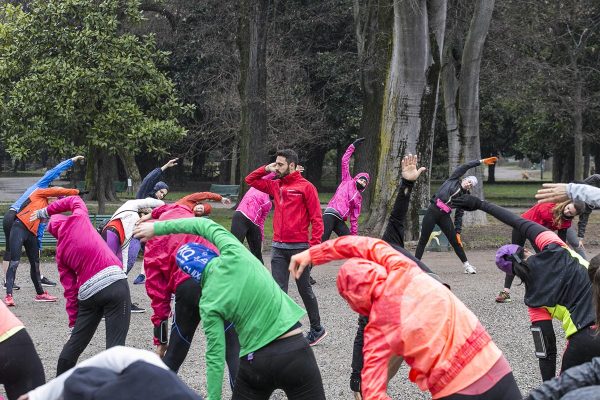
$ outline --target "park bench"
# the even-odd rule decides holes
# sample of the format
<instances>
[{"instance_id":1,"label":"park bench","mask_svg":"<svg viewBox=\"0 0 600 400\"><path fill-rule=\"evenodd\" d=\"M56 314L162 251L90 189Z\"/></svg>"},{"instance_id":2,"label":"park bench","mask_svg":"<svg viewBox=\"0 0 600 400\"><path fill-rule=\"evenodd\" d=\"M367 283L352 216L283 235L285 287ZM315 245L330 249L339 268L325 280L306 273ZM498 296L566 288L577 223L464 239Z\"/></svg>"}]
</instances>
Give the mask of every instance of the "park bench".
<instances>
[{"instance_id":1,"label":"park bench","mask_svg":"<svg viewBox=\"0 0 600 400\"><path fill-rule=\"evenodd\" d=\"M221 195L221 196L230 198L232 197L237 198L239 193L239 185L229 185L215 184L211 184L209 191L213 193L215 193Z\"/></svg>"},{"instance_id":2,"label":"park bench","mask_svg":"<svg viewBox=\"0 0 600 400\"><path fill-rule=\"evenodd\" d=\"M96 227L105 220L110 218L113 215L94 214L90 214L90 220L95 227ZM56 246L57 240L46 230L42 239L42 246ZM0 229L0 245L4 246L6 243L6 238L3 230ZM0 224L3 222L3 218L4 217L0 216Z\"/></svg>"},{"instance_id":3,"label":"park bench","mask_svg":"<svg viewBox=\"0 0 600 400\"><path fill-rule=\"evenodd\" d=\"M121 193L126 192L127 188L127 182L123 181L113 181L113 187L116 193ZM85 190L85 181L78 181L76 184L76 188L81 191Z\"/></svg>"}]
</instances>

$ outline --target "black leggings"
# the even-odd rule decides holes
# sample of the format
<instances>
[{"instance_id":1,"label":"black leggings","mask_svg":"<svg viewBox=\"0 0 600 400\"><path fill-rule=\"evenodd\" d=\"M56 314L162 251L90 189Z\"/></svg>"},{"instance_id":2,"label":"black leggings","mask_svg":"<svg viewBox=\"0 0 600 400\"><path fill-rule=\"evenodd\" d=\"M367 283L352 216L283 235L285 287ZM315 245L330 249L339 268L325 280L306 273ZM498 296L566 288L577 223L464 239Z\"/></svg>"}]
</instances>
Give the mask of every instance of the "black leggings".
<instances>
[{"instance_id":1,"label":"black leggings","mask_svg":"<svg viewBox=\"0 0 600 400\"><path fill-rule=\"evenodd\" d=\"M311 328L317 330L321 330L321 324L318 303L310 282L310 272L306 268L298 280L296 278L296 284L300 295L307 311ZM292 256L305 250L306 249L281 249L273 247L272 251L271 268L271 272L274 279L283 291L286 293L288 292L289 277L289 264Z\"/></svg>"},{"instance_id":2,"label":"black leggings","mask_svg":"<svg viewBox=\"0 0 600 400\"><path fill-rule=\"evenodd\" d=\"M476 395L472 395L454 394L440 398L439 400L518 400L522 399L522 396L517 385L512 372L510 372L502 378L492 387L486 392Z\"/></svg>"},{"instance_id":3,"label":"black leggings","mask_svg":"<svg viewBox=\"0 0 600 400\"><path fill-rule=\"evenodd\" d=\"M250 354L241 358L240 367L233 393L232 400L267 400L275 389L280 389L285 392L289 400L324 400L325 396L320 372L314 354L307 341L300 333L293 336L277 340Z\"/></svg>"},{"instance_id":4,"label":"black leggings","mask_svg":"<svg viewBox=\"0 0 600 400\"><path fill-rule=\"evenodd\" d=\"M600 356L600 336L595 334L595 329L588 327L582 329L569 337L567 345L562 358L561 373L572 367L580 365L590 361L595 357Z\"/></svg>"},{"instance_id":5,"label":"black leggings","mask_svg":"<svg viewBox=\"0 0 600 400\"><path fill-rule=\"evenodd\" d=\"M324 213L323 218L324 230L321 241L323 242L330 239L332 231L336 233L338 237L350 235L350 231L348 227L344 222L344 221L329 213Z\"/></svg>"},{"instance_id":6,"label":"black leggings","mask_svg":"<svg viewBox=\"0 0 600 400\"><path fill-rule=\"evenodd\" d=\"M26 330L23 328L13 335L0 343L0 384L4 385L9 400L13 400L26 393L45 383L45 373L41 361L32 341Z\"/></svg>"},{"instance_id":7,"label":"black leggings","mask_svg":"<svg viewBox=\"0 0 600 400\"><path fill-rule=\"evenodd\" d=\"M166 353L162 360L170 369L177 373L181 365L185 359L189 351L194 334L200 322L199 305L201 293L201 286L192 279L187 279L177 287L175 295L175 307L168 346ZM234 328L231 323L226 322L225 330L226 348L226 359L229 371L230 381L231 388L233 387L235 377L239 368L239 353L240 347L238 338Z\"/></svg>"},{"instance_id":8,"label":"black leggings","mask_svg":"<svg viewBox=\"0 0 600 400\"><path fill-rule=\"evenodd\" d=\"M5 237L5 253L3 257L3 261L10 261L10 234L14 220L15 222L17 212L11 209L9 209L5 214L3 218L3 229Z\"/></svg>"},{"instance_id":9,"label":"black leggings","mask_svg":"<svg viewBox=\"0 0 600 400\"><path fill-rule=\"evenodd\" d=\"M57 368L57 376L75 366L79 357L91 340L102 318L105 317L106 333L106 348L125 344L130 323L131 309L131 303L129 287L126 279L120 279L101 290L89 298L78 302L78 311L76 321L68 341L64 346L59 357Z\"/></svg>"},{"instance_id":10,"label":"black leggings","mask_svg":"<svg viewBox=\"0 0 600 400\"><path fill-rule=\"evenodd\" d=\"M251 253L264 264L262 256L262 234L260 228L247 218L243 213L236 211L232 219L231 232L242 244L246 238Z\"/></svg>"},{"instance_id":11,"label":"black leggings","mask_svg":"<svg viewBox=\"0 0 600 400\"><path fill-rule=\"evenodd\" d=\"M415 256L418 260L422 258L425 248L436 224L439 226L453 248L456 254L463 263L467 261L467 258L463 248L458 242L456 236L455 228L450 215L442 211L435 205L431 204L427 210L422 222L421 232L415 254Z\"/></svg>"},{"instance_id":12,"label":"black leggings","mask_svg":"<svg viewBox=\"0 0 600 400\"><path fill-rule=\"evenodd\" d=\"M6 276L6 290L7 294L12 294L14 282L19 261L21 256L22 246L25 247L26 254L30 263L30 275L37 294L39 295L44 293L41 283L41 279L39 267L39 249L36 236L28 230L20 220L16 219L13 224L10 235L10 261Z\"/></svg>"}]
</instances>

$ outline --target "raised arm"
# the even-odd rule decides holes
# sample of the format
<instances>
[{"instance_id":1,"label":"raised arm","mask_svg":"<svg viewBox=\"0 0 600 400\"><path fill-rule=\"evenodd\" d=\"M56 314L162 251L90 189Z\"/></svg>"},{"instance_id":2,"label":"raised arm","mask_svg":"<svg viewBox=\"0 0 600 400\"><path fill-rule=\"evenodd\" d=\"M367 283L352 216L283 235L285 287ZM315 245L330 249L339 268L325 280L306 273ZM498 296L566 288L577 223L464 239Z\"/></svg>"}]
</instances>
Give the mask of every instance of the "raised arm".
<instances>
[{"instance_id":1,"label":"raised arm","mask_svg":"<svg viewBox=\"0 0 600 400\"><path fill-rule=\"evenodd\" d=\"M89 215L87 207L84 201L78 196L69 196L64 198L57 200L49 204L47 208L46 208L48 215L52 215L70 211L75 215Z\"/></svg>"},{"instance_id":2,"label":"raised arm","mask_svg":"<svg viewBox=\"0 0 600 400\"><path fill-rule=\"evenodd\" d=\"M140 186L136 195L138 199L147 197L154 187L160 180L163 170L160 168L156 168L149 172L143 180Z\"/></svg>"},{"instance_id":3,"label":"raised arm","mask_svg":"<svg viewBox=\"0 0 600 400\"><path fill-rule=\"evenodd\" d=\"M478 166L481 164L481 160L474 160L465 164L458 166L452 173L449 178L450 179L457 179L461 177L463 175L470 169Z\"/></svg>"},{"instance_id":4,"label":"raised arm","mask_svg":"<svg viewBox=\"0 0 600 400\"><path fill-rule=\"evenodd\" d=\"M274 195L278 187L278 183L272 180L267 179L263 179L263 177L273 172L267 169L267 165L258 168L245 177L245 181L248 185L270 195Z\"/></svg>"},{"instance_id":5,"label":"raised arm","mask_svg":"<svg viewBox=\"0 0 600 400\"><path fill-rule=\"evenodd\" d=\"M60 187L51 187L53 188L39 189L34 192L33 196L49 198L51 197L70 196L74 196L79 194L79 189L72 189Z\"/></svg>"},{"instance_id":6,"label":"raised arm","mask_svg":"<svg viewBox=\"0 0 600 400\"><path fill-rule=\"evenodd\" d=\"M342 181L352 180L352 177L350 173L350 160L355 150L355 148L354 143L349 145L342 157L341 162L341 175Z\"/></svg>"}]
</instances>

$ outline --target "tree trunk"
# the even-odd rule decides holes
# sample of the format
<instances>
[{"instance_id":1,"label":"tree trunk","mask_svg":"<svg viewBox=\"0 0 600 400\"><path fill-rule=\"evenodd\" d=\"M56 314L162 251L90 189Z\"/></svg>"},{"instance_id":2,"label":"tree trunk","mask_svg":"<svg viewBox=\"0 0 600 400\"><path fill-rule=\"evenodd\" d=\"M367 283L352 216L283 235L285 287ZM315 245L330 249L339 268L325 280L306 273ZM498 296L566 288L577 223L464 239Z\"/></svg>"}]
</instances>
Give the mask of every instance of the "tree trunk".
<instances>
[{"instance_id":1,"label":"tree trunk","mask_svg":"<svg viewBox=\"0 0 600 400\"><path fill-rule=\"evenodd\" d=\"M359 136L366 139L354 154L355 162L355 170L368 172L371 177L371 182L375 182L378 175L378 161L380 146L380 134L386 74L391 54L390 44L393 22L393 5L391 0L354 0L354 16L355 30L360 68L360 82L362 93L362 111L359 132ZM366 196L363 196L363 210L368 213L375 190L368 190Z\"/></svg>"},{"instance_id":2,"label":"tree trunk","mask_svg":"<svg viewBox=\"0 0 600 400\"><path fill-rule=\"evenodd\" d=\"M412 2L395 0L391 59L386 80L386 85L380 133L380 150L378 162L378 175L375 185L370 217L367 224L375 236L380 236L385 226L391 204L394 200L401 174L401 159L406 154L410 153L419 155L420 164L429 168L421 184L416 186L410 206L406 229L408 241L418 235L418 210L426 205L429 195L429 175L439 80L439 68L445 23L446 1L430 2L430 10L427 1Z\"/></svg>"},{"instance_id":3,"label":"tree trunk","mask_svg":"<svg viewBox=\"0 0 600 400\"><path fill-rule=\"evenodd\" d=\"M589 142L586 141L586 142L583 147L584 147L584 156L583 175L583 179L587 178L590 174L590 146Z\"/></svg>"},{"instance_id":4,"label":"tree trunk","mask_svg":"<svg viewBox=\"0 0 600 400\"><path fill-rule=\"evenodd\" d=\"M193 179L197 179L199 177L204 176L203 171L206 160L207 153L205 152L199 151L193 156L192 165L192 173Z\"/></svg>"},{"instance_id":5,"label":"tree trunk","mask_svg":"<svg viewBox=\"0 0 600 400\"><path fill-rule=\"evenodd\" d=\"M118 152L118 155L123 164L128 178L132 179L133 190L135 194L140 185L142 180L137 164L136 164L134 155L130 152L122 150Z\"/></svg>"},{"instance_id":6,"label":"tree trunk","mask_svg":"<svg viewBox=\"0 0 600 400\"><path fill-rule=\"evenodd\" d=\"M319 190L322 186L322 181L321 181L323 169L324 161L327 150L326 148L315 148L309 152L305 167L306 170L304 174L305 178L315 185ZM339 183L339 180L335 181Z\"/></svg>"},{"instance_id":7,"label":"tree trunk","mask_svg":"<svg viewBox=\"0 0 600 400\"><path fill-rule=\"evenodd\" d=\"M231 185L235 185L236 183L236 175L238 168L238 158L239 144L238 140L234 139L233 144L231 158L231 164L230 177L229 181Z\"/></svg>"},{"instance_id":8,"label":"tree trunk","mask_svg":"<svg viewBox=\"0 0 600 400\"><path fill-rule=\"evenodd\" d=\"M583 168L584 170L583 143L583 112L582 93L583 81L578 75L575 83L574 104L573 116L574 124L574 128L573 132L574 138L574 180L582 180L584 177Z\"/></svg>"},{"instance_id":9,"label":"tree trunk","mask_svg":"<svg viewBox=\"0 0 600 400\"><path fill-rule=\"evenodd\" d=\"M242 0L240 4L241 14L239 24L238 47L240 54L240 80L238 88L241 102L240 162L240 170L243 177L262 164L267 163L267 110L266 106L267 88L266 54L267 38L267 20L269 0ZM244 194L247 188L243 179L241 179L240 197Z\"/></svg>"},{"instance_id":10,"label":"tree trunk","mask_svg":"<svg viewBox=\"0 0 600 400\"><path fill-rule=\"evenodd\" d=\"M488 166L488 176L487 183L495 183L495 169L496 165L495 164Z\"/></svg>"},{"instance_id":11,"label":"tree trunk","mask_svg":"<svg viewBox=\"0 0 600 400\"><path fill-rule=\"evenodd\" d=\"M91 148L88 152L87 159L86 180L85 187L89 191L86 200L97 200L98 204L98 214L104 214L106 211L106 201L116 201L117 199L112 183L116 175L116 160L115 155L108 155L105 151L95 148Z\"/></svg>"},{"instance_id":12,"label":"tree trunk","mask_svg":"<svg viewBox=\"0 0 600 400\"><path fill-rule=\"evenodd\" d=\"M494 0L478 0L475 4L474 11L463 51L461 62L461 73L459 81L459 103L458 107L459 117L459 129L464 138L462 147L465 161L481 159L481 150L479 132L479 82L480 68L484 45L491 19L494 6ZM464 214L464 225L488 223L486 213L479 211ZM483 184L479 184L473 190L473 194L483 199ZM474 175L483 183L483 168L479 167L474 170Z\"/></svg>"}]
</instances>

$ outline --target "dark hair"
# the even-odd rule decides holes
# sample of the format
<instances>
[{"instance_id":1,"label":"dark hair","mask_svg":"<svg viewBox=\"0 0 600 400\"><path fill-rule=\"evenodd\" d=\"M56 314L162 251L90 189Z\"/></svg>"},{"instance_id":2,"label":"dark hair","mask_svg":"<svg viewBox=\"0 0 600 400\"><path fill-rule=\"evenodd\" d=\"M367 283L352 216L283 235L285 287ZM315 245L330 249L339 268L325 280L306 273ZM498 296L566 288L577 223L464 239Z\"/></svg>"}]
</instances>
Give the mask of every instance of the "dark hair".
<instances>
[{"instance_id":1,"label":"dark hair","mask_svg":"<svg viewBox=\"0 0 600 400\"><path fill-rule=\"evenodd\" d=\"M289 164L293 163L297 165L298 165L299 159L298 155L294 150L290 149L285 149L277 151L276 156L280 156L285 158L288 163Z\"/></svg>"},{"instance_id":2,"label":"dark hair","mask_svg":"<svg viewBox=\"0 0 600 400\"><path fill-rule=\"evenodd\" d=\"M596 320L596 330L598 333L600 326L599 327L600 319L600 254L592 258L589 262L588 271L588 275L592 284L593 294L593 302L595 306Z\"/></svg>"},{"instance_id":3,"label":"dark hair","mask_svg":"<svg viewBox=\"0 0 600 400\"><path fill-rule=\"evenodd\" d=\"M529 268L525 259L524 258L524 248L521 247L518 252L515 253L511 256L512 260L512 264L514 275L520 278L522 282L525 285L526 289L530 280L529 272Z\"/></svg>"}]
</instances>

